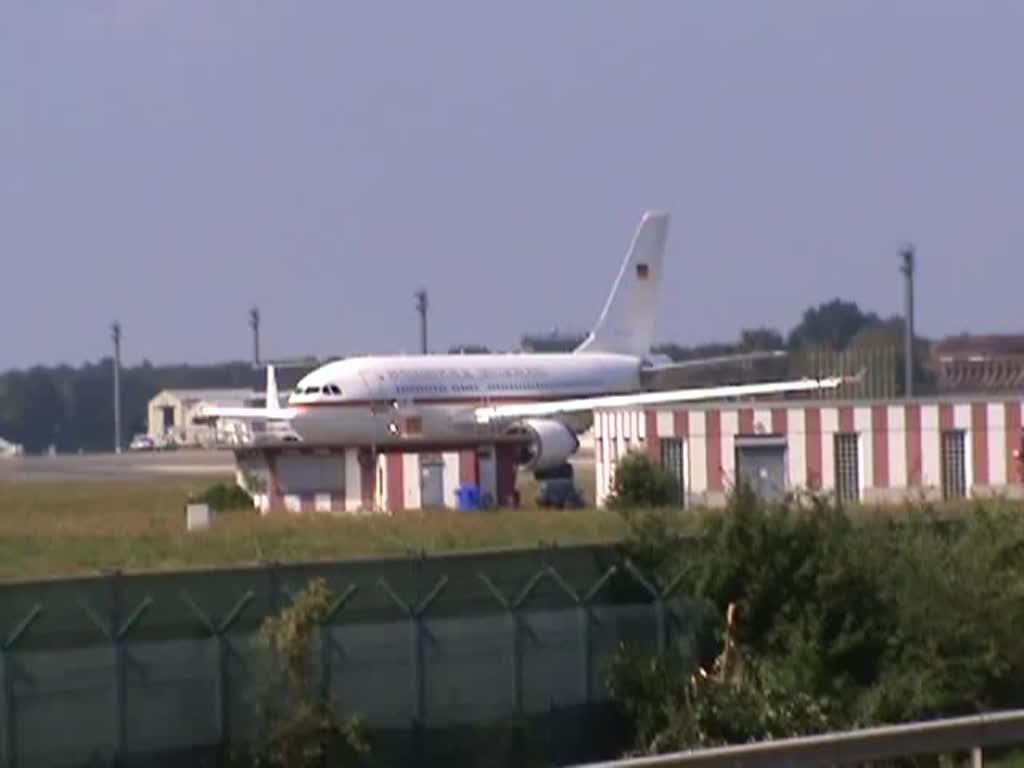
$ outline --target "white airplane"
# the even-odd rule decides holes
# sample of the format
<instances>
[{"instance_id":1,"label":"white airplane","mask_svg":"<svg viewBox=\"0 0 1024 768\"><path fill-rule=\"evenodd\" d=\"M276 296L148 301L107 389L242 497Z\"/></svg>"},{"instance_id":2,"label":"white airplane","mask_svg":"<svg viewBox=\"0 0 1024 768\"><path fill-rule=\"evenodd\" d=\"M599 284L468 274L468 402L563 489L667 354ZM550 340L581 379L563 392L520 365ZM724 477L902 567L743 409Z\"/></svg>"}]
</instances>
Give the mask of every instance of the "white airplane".
<instances>
[{"instance_id":1,"label":"white airplane","mask_svg":"<svg viewBox=\"0 0 1024 768\"><path fill-rule=\"evenodd\" d=\"M207 407L200 419L234 419L246 422L286 422L293 440L315 445L440 445L496 436L520 437L525 447L520 459L524 468L542 471L562 466L579 448L577 435L591 426L593 409L635 407L836 388L847 379L841 377L782 381L649 392L648 382L654 374L683 367L777 355L773 353L742 354L681 363L668 363L650 357L657 297L668 236L669 216L665 212L645 212L601 314L585 340L571 353L464 354L355 357L327 363L301 378L282 408L272 365L267 368L266 407Z\"/></svg>"}]
</instances>

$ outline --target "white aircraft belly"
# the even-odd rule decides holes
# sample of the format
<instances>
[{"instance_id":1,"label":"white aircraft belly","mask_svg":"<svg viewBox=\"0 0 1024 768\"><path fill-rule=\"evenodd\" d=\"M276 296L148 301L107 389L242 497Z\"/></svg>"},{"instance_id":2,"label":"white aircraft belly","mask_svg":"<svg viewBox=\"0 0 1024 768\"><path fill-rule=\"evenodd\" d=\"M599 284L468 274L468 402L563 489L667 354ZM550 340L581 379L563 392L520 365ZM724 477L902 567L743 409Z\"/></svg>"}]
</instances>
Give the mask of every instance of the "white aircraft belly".
<instances>
[{"instance_id":1,"label":"white aircraft belly","mask_svg":"<svg viewBox=\"0 0 1024 768\"><path fill-rule=\"evenodd\" d=\"M299 414L292 422L291 427L304 444L382 444L407 442L410 437L418 437L430 440L450 440L479 436L483 430L473 421L472 412L462 407L438 406L417 407L372 411L367 407L316 407ZM409 421L419 419L419 429L411 433Z\"/></svg>"}]
</instances>

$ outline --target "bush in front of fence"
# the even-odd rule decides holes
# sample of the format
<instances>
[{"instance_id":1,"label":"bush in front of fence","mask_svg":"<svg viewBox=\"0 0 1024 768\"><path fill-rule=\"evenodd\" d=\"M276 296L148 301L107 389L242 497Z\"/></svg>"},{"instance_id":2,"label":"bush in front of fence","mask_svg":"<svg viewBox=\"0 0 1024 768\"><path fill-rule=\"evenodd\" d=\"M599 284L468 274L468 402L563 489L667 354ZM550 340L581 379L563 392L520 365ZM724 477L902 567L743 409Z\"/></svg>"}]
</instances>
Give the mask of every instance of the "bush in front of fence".
<instances>
[{"instance_id":1,"label":"bush in front of fence","mask_svg":"<svg viewBox=\"0 0 1024 768\"><path fill-rule=\"evenodd\" d=\"M670 536L670 526L647 525L630 543L663 578L682 578L682 591L706 602L713 610L716 642L702 648L695 666L682 663L683 653L644 658L621 652L610 673L610 685L634 724L638 752L654 752L805 734L834 729L900 722L1024 705L1024 645L1018 638L1024 623L1024 517L1019 504L996 501L967 505L954 525L924 506L909 506L899 515L841 511L824 498L805 503L762 504L744 486L735 490L724 513L701 519L695 547ZM732 626L725 620L731 605L735 612Z\"/></svg>"},{"instance_id":2,"label":"bush in front of fence","mask_svg":"<svg viewBox=\"0 0 1024 768\"><path fill-rule=\"evenodd\" d=\"M265 661L258 699L261 726L254 756L255 765L270 768L302 768L326 765L357 765L368 749L361 724L356 717L343 717L318 685L319 677L314 655L316 635L332 611L335 597L324 579L316 578L294 598L292 605L265 619L259 634Z\"/></svg>"}]
</instances>

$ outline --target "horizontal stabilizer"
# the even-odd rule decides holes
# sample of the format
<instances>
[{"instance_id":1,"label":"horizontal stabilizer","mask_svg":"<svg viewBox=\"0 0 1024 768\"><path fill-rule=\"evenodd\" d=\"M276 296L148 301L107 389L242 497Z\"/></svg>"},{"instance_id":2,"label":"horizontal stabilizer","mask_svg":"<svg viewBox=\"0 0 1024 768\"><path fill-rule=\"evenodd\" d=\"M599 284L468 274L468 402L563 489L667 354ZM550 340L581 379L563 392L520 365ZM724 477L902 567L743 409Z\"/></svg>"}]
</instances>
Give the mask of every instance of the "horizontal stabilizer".
<instances>
[{"instance_id":1,"label":"horizontal stabilizer","mask_svg":"<svg viewBox=\"0 0 1024 768\"><path fill-rule=\"evenodd\" d=\"M218 419L227 419L243 421L291 421L297 413L294 409L286 408L248 407L211 407L202 407L193 420L196 423L212 422Z\"/></svg>"},{"instance_id":2,"label":"horizontal stabilizer","mask_svg":"<svg viewBox=\"0 0 1024 768\"><path fill-rule=\"evenodd\" d=\"M804 379L713 387L681 389L665 391L602 396L558 401L503 405L476 409L477 421L483 423L503 419L545 416L598 409L634 408L635 407L776 394L834 389L859 377L834 377L823 379Z\"/></svg>"}]
</instances>

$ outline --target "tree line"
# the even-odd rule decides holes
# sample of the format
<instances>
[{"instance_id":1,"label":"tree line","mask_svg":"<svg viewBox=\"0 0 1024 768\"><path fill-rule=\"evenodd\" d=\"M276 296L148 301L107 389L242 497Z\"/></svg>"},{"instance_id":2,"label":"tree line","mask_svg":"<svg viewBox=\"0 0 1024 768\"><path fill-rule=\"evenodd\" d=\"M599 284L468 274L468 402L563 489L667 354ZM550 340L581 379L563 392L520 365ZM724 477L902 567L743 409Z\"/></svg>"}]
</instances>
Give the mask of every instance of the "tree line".
<instances>
[{"instance_id":1,"label":"tree line","mask_svg":"<svg viewBox=\"0 0 1024 768\"><path fill-rule=\"evenodd\" d=\"M24 446L26 452L46 451L51 444L60 452L112 450L114 446L113 363L111 357L81 366L35 367L25 370L13 370L0 375L0 436ZM147 405L150 399L163 388L251 388L262 377L250 364L237 362L202 366L155 366L145 362L138 366L122 367L120 381L123 445L136 433L146 431Z\"/></svg>"},{"instance_id":2,"label":"tree line","mask_svg":"<svg viewBox=\"0 0 1024 768\"><path fill-rule=\"evenodd\" d=\"M45 451L52 445L60 452L112 450L113 446L113 364L110 357L78 367L64 366L48 367L40 366L0 374L0 437L23 445L27 452ZM854 348L902 348L902 319L886 318L862 310L856 303L835 299L806 310L799 324L786 335L772 328L745 329L736 341L685 346L671 343L658 345L653 351L677 361L748 351L787 349L793 354L818 349L838 351ZM162 389L225 388L251 388L259 390L264 386L264 373L245 361L206 365L153 365L145 361L141 365L121 367L122 442L126 444L133 434L147 431L147 402ZM521 347L537 351L556 351L573 348L583 337L551 335L524 335ZM804 357L794 354L794 362L781 369L762 368L753 372L758 376L796 375ZM279 387L288 388L308 369L287 367L279 372ZM448 350L454 352L487 352L482 345L465 345ZM712 371L704 375L719 376L721 372Z\"/></svg>"}]
</instances>

